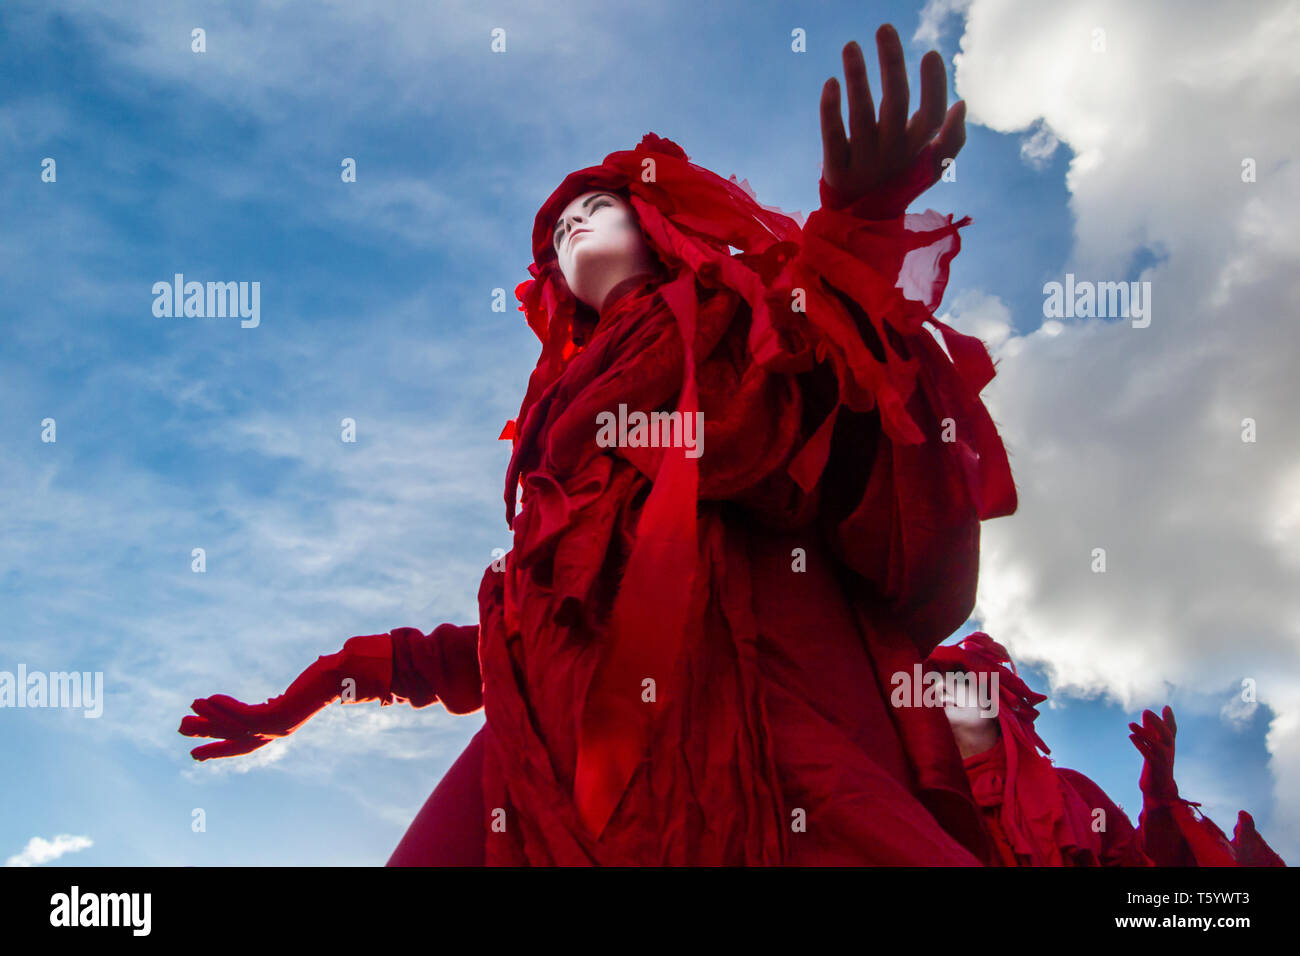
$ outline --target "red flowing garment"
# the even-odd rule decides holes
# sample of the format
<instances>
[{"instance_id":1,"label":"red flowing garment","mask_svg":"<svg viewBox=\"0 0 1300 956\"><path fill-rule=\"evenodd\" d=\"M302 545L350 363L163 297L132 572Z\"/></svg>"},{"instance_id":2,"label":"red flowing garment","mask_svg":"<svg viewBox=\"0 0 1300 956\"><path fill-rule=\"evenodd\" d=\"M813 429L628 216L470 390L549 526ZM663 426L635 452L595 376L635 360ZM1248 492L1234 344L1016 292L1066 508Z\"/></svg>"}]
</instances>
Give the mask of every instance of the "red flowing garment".
<instances>
[{"instance_id":1,"label":"red flowing garment","mask_svg":"<svg viewBox=\"0 0 1300 956\"><path fill-rule=\"evenodd\" d=\"M1051 752L1033 728L1038 705L1048 698L1030 689L1018 675L1005 649L983 632L974 632L958 644L938 647L925 662L931 672L959 671L968 674L998 675L1000 741L993 748L966 758L964 764L985 827L994 845L998 866L1285 866L1259 834L1250 815L1241 810L1232 841L1196 808L1200 805L1177 797L1158 799L1146 795L1138 828L1095 782L1078 771L1055 767L1044 755Z\"/></svg>"},{"instance_id":2,"label":"red flowing garment","mask_svg":"<svg viewBox=\"0 0 1300 956\"><path fill-rule=\"evenodd\" d=\"M823 206L803 224L755 201L747 186L696 167L676 144L649 133L637 147L568 177L537 213L532 277L516 290L543 349L518 418L502 435L515 441L505 495L515 543L500 572L489 567L482 580L477 644L486 725L423 809L390 863L477 862L492 864L876 864L975 865L996 860L943 710L887 706L890 674L907 672L968 618L975 598L980 520L1012 513L1017 502L1006 453L978 393L995 374L985 346L933 318L964 224L933 212L887 220L868 219L869 201L843 206L821 182ZM578 303L567 290L550 246L551 228L568 201L595 188L625 195L663 269L621 282L596 312ZM600 413L617 413L621 403L633 411L703 413L702 455L674 447L602 447L595 442ZM423 697L477 691L480 672L444 666ZM410 630L399 646L416 671L431 639ZM483 826L464 833L477 809Z\"/></svg>"}]
</instances>

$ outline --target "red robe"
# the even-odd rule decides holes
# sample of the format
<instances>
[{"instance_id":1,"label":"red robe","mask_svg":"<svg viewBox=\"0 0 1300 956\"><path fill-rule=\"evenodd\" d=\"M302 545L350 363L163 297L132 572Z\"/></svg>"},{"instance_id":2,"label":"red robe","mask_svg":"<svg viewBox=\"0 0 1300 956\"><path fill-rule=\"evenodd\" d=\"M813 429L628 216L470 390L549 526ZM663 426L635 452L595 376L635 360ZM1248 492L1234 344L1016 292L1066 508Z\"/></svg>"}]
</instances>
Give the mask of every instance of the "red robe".
<instances>
[{"instance_id":1,"label":"red robe","mask_svg":"<svg viewBox=\"0 0 1300 956\"><path fill-rule=\"evenodd\" d=\"M506 497L515 537L503 571L487 569L479 592L478 652L487 724L426 806L390 862L474 862L474 842L434 832L481 799L485 861L490 864L979 864L992 853L943 710L886 706L890 675L912 670L974 607L980 519L1013 512L1016 498L1001 442L977 394L994 373L983 344L933 321L962 223L934 213L879 223L824 207L801 227L687 160L674 144L648 136L637 149L568 178L537 216L539 262L556 210L587 188L625 188L665 272L622 282L583 329L581 311L556 304L553 263L545 263L520 298L546 344L518 422ZM693 460L679 448L597 447L597 414L627 408L704 413L703 455ZM635 179L648 153L658 161L657 182ZM946 350L923 325L940 327ZM806 312L789 307L803 293ZM519 484L523 510L512 515Z\"/></svg>"}]
</instances>

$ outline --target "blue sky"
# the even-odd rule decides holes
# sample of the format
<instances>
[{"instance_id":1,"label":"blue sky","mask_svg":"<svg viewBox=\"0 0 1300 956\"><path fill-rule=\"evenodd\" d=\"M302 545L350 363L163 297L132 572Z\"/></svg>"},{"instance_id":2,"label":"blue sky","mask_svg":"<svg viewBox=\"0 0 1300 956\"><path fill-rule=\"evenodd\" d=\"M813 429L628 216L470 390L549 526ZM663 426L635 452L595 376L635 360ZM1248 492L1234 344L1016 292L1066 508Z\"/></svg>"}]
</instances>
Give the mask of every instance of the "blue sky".
<instances>
[{"instance_id":1,"label":"blue sky","mask_svg":"<svg viewBox=\"0 0 1300 956\"><path fill-rule=\"evenodd\" d=\"M11 784L0 798L0 859L19 854L33 837L88 836L92 846L54 858L52 865L380 864L483 718L424 708L332 707L297 734L248 758L195 765L176 729L192 698L218 693L260 702L352 635L475 621L478 580L495 547L510 547L501 492L509 446L495 437L517 410L539 346L518 312L492 312L492 291L525 279L533 214L563 176L653 132L676 140L701 166L748 179L763 202L806 214L816 208L820 153L816 99L848 39L863 42L877 91L872 35L881 21L900 28L915 87L920 5L837 3L663 3L613 16L593 2L542 12L524 4L138 3L107 12L94 2L0 6L0 141L9 160L0 182L0 271L9 304L3 322L0 482L0 669L104 671L106 700L100 720L61 710L0 710L0 749ZM1089 675L1042 713L1039 730L1060 763L1090 775L1136 819L1140 762L1126 727L1144 706L1171 701L1180 717L1178 781L1227 831L1245 807L1269 837L1275 787L1266 742L1268 706L1234 724L1218 714L1238 671L1183 685L1158 669L1149 677L1170 695L1160 701ZM1042 325L1042 286L1075 263L1078 195L1067 188L1071 145L1032 162L1022 155L1026 132L971 122L957 182L940 184L917 205L973 216L945 301L968 301L971 315L997 301L1013 341ZM234 319L155 318L151 286L179 272L199 281L260 281L261 326L246 330ZM1068 658L1042 650L1040 666L1023 668L1032 687L1047 691L1052 666L1069 686ZM1113 253L1130 279L1155 260L1142 237ZM965 25L961 14L935 20L949 69ZM1034 481L1028 452L1012 447L1018 480ZM507 53L490 52L490 30L507 29ZM342 418L357 420L358 442L339 441ZM207 53L191 53L191 28L206 29ZM807 53L790 52L792 28L807 30ZM340 182L342 158L356 158L357 182ZM207 573L190 572L194 547L206 548ZM57 182L40 181L42 158L57 160ZM57 420L57 443L40 441L42 419ZM193 808L206 811L207 832L191 832Z\"/></svg>"}]
</instances>

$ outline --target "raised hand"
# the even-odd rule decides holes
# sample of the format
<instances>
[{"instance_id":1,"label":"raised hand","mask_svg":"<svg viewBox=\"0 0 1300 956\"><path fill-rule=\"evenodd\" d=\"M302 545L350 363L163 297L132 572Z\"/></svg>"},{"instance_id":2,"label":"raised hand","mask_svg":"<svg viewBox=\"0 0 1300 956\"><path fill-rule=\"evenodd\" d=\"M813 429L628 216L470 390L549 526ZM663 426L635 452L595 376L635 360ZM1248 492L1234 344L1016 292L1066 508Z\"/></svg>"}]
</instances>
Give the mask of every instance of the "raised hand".
<instances>
[{"instance_id":1,"label":"raised hand","mask_svg":"<svg viewBox=\"0 0 1300 956\"><path fill-rule=\"evenodd\" d=\"M947 78L943 57L932 49L921 60L921 104L909 120L907 114L910 93L901 41L892 25L886 24L877 31L876 40L883 86L879 117L875 110L861 47L852 40L842 50L849 111L849 139L841 119L839 82L833 76L824 84L820 105L823 152L823 202L838 209L873 195L863 205L870 218L893 218L902 214L910 202L941 178L944 159L953 159L965 143L965 101L960 101L947 109Z\"/></svg>"},{"instance_id":2,"label":"raised hand","mask_svg":"<svg viewBox=\"0 0 1300 956\"><path fill-rule=\"evenodd\" d=\"M1150 710L1143 711L1143 725L1131 722L1129 726L1131 731L1130 738L1145 758L1140 781L1140 787L1147 802L1159 804L1169 803L1178 799L1178 790L1174 780L1173 769L1175 746L1176 725L1171 707L1165 706L1163 710L1163 721Z\"/></svg>"},{"instance_id":3,"label":"raised hand","mask_svg":"<svg viewBox=\"0 0 1300 956\"><path fill-rule=\"evenodd\" d=\"M220 738L217 742L194 748L190 754L198 761L247 754L277 738L289 735L318 711L343 695L348 702L379 699L391 703L392 663L392 644L389 634L353 637L335 654L320 657L293 682L284 694L259 704L247 704L224 694L195 700L191 707L196 715L183 718L178 732L186 736Z\"/></svg>"}]
</instances>

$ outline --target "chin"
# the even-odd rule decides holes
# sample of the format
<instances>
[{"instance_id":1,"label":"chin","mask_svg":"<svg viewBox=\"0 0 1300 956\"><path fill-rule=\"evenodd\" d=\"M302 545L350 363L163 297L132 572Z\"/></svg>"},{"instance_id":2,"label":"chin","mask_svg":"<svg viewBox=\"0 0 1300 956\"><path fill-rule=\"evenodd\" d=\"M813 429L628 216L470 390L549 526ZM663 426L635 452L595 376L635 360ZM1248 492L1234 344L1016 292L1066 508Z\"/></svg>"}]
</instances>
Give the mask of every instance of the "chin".
<instances>
[{"instance_id":1,"label":"chin","mask_svg":"<svg viewBox=\"0 0 1300 956\"><path fill-rule=\"evenodd\" d=\"M974 709L967 711L961 710L947 709L947 716L950 723L955 727L963 727L976 728L986 725L988 719L981 716L979 711Z\"/></svg>"},{"instance_id":2,"label":"chin","mask_svg":"<svg viewBox=\"0 0 1300 956\"><path fill-rule=\"evenodd\" d=\"M569 284L570 288L579 299L585 300L589 289L605 287L609 276L621 276L627 274L624 257L617 253L611 253L605 250L592 250L590 254L584 255L579 252L574 258L571 270L573 277Z\"/></svg>"}]
</instances>

